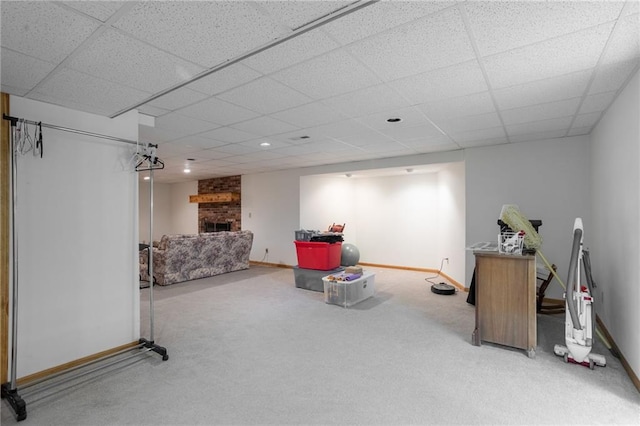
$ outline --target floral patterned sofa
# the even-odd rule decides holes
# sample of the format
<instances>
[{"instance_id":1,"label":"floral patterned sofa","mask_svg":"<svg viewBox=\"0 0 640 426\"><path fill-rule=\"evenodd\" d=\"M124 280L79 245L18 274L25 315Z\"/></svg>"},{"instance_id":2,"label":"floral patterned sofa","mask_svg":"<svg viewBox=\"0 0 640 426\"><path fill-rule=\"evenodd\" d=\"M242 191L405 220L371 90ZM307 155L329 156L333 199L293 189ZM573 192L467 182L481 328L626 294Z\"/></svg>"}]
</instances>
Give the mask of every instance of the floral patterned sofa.
<instances>
[{"instance_id":1,"label":"floral patterned sofa","mask_svg":"<svg viewBox=\"0 0 640 426\"><path fill-rule=\"evenodd\" d=\"M153 248L153 273L156 284L165 285L217 275L249 268L249 257L253 240L253 233L249 231L239 231L190 234L164 235L157 246ZM148 250L141 250L140 255L140 277L142 281L149 281L148 266Z\"/></svg>"}]
</instances>

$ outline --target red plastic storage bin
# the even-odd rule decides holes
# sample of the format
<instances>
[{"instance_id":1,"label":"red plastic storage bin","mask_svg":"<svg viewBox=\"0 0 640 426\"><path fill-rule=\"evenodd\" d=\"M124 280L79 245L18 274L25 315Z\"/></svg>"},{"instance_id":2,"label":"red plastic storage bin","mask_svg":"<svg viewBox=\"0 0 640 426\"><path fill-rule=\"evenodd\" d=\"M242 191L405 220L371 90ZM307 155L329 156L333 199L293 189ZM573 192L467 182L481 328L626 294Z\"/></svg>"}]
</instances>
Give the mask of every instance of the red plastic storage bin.
<instances>
[{"instance_id":1,"label":"red plastic storage bin","mask_svg":"<svg viewBox=\"0 0 640 426\"><path fill-rule=\"evenodd\" d=\"M321 270L331 270L339 267L341 259L341 249L342 243L338 242L334 243L320 242L294 241L296 248L299 268Z\"/></svg>"}]
</instances>

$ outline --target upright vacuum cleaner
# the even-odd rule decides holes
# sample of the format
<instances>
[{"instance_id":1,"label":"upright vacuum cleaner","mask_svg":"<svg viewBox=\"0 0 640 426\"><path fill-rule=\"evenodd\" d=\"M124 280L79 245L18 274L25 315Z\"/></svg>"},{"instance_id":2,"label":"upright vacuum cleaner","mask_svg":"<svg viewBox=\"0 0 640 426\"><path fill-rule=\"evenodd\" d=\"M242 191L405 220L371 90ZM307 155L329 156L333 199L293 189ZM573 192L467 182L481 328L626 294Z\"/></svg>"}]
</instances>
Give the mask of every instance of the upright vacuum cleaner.
<instances>
[{"instance_id":1,"label":"upright vacuum cleaner","mask_svg":"<svg viewBox=\"0 0 640 426\"><path fill-rule=\"evenodd\" d=\"M554 351L556 355L564 357L564 361L583 365L593 369L595 365L602 367L606 366L606 358L602 355L591 353L593 342L593 330L595 326L595 311L593 307L593 284L589 268L589 263L585 262L583 246L583 226L581 218L576 218L574 224L574 235L565 296L566 305L565 326L565 346L555 344ZM586 285L581 281L580 264L585 268Z\"/></svg>"}]
</instances>

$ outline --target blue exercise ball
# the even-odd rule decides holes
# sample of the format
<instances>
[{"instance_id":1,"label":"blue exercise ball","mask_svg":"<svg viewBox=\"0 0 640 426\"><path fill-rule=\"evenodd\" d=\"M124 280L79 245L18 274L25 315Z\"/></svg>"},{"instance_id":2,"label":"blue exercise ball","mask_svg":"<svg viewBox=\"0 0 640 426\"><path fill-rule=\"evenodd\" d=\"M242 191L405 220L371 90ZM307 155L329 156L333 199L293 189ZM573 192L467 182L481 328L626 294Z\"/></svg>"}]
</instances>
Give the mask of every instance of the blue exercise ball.
<instances>
[{"instance_id":1,"label":"blue exercise ball","mask_svg":"<svg viewBox=\"0 0 640 426\"><path fill-rule=\"evenodd\" d=\"M341 252L341 266L355 266L359 262L360 254L358 248L352 244L347 243L342 245Z\"/></svg>"}]
</instances>

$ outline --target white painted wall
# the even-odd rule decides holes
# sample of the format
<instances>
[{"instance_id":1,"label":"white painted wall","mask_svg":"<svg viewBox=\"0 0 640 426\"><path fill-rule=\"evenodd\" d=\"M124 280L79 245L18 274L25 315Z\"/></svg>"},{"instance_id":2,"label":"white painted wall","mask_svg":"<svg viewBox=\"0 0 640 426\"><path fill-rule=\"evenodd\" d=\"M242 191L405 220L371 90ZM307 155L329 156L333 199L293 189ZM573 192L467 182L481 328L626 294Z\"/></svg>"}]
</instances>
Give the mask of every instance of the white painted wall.
<instances>
[{"instance_id":1,"label":"white painted wall","mask_svg":"<svg viewBox=\"0 0 640 426\"><path fill-rule=\"evenodd\" d=\"M189 195L193 195L198 194L198 181L191 181L183 183L175 183L170 185L170 220L171 224L170 228L172 234L198 234L198 203L189 203Z\"/></svg>"},{"instance_id":2,"label":"white painted wall","mask_svg":"<svg viewBox=\"0 0 640 426\"><path fill-rule=\"evenodd\" d=\"M355 223L350 218L348 213L341 207L331 210L321 203L322 197L310 202L311 204L303 206L300 201L300 194L307 189L301 186L301 177L323 174L353 172L394 167L409 167L424 164L432 164L458 162L462 160L462 151L451 152L348 163L249 175L242 176L242 218L243 228L254 231L254 242L250 259L256 261L266 261L277 264L296 265L297 261L294 240L294 231L298 229L325 229L331 223L341 221L347 223L345 237L347 242L352 238L360 240L361 236L359 224L354 230ZM459 276L461 282L464 275L464 264L450 264L451 271L444 270L455 278ZM319 212L312 219L301 219L301 213L311 211ZM459 257L464 257L464 242L458 244ZM324 190L330 194L333 183L328 181ZM439 267L439 264L424 266L423 260L422 267ZM265 248L269 248L269 254L265 258Z\"/></svg>"},{"instance_id":3,"label":"white painted wall","mask_svg":"<svg viewBox=\"0 0 640 426\"><path fill-rule=\"evenodd\" d=\"M448 257L450 262L443 264L442 270L461 284L465 284L465 237L466 233L465 226L466 209L465 194L465 166L463 162L449 163L438 172L438 201L437 205L438 217L438 239L436 260Z\"/></svg>"},{"instance_id":4,"label":"white painted wall","mask_svg":"<svg viewBox=\"0 0 640 426\"><path fill-rule=\"evenodd\" d=\"M171 184L153 183L153 241L159 241L163 235L171 233L172 222L171 217ZM149 235L150 213L150 183L141 179L139 182L139 241L148 243L150 239Z\"/></svg>"},{"instance_id":5,"label":"white painted wall","mask_svg":"<svg viewBox=\"0 0 640 426\"><path fill-rule=\"evenodd\" d=\"M443 265L443 271L455 278L456 272L451 273L451 265L463 265L464 255L464 166L460 163L451 163L442 166L439 171L388 176L354 176L350 178L341 175L329 177L325 175L300 177L300 220L304 229L316 229L325 230L332 222L347 223L344 234L345 242L354 244L359 248L361 262L420 268L439 268L443 257L448 257L451 263ZM465 271L459 268L457 280L463 281Z\"/></svg>"},{"instance_id":6,"label":"white painted wall","mask_svg":"<svg viewBox=\"0 0 640 426\"><path fill-rule=\"evenodd\" d=\"M189 202L189 195L198 194L198 181L168 184L154 183L154 241L159 241L164 234L198 234L198 204ZM149 242L149 192L150 186L148 181L140 180L139 213L139 235L140 241Z\"/></svg>"},{"instance_id":7,"label":"white painted wall","mask_svg":"<svg viewBox=\"0 0 640 426\"><path fill-rule=\"evenodd\" d=\"M587 239L592 225L590 212L589 173L590 159L589 152L590 136L577 137L468 149L465 156L466 172L466 239L468 245L480 241L497 241L499 228L496 223L503 204L516 204L528 219L541 219L543 224L539 232L543 240L542 251L547 259L558 266L559 275L566 280L571 249L574 219L582 216ZM471 252L467 252L466 286L469 285L474 266L474 257ZM562 298L562 289L556 281L548 288L548 297Z\"/></svg>"},{"instance_id":8,"label":"white painted wall","mask_svg":"<svg viewBox=\"0 0 640 426\"><path fill-rule=\"evenodd\" d=\"M18 197L17 228L19 265L17 372L20 377L135 341L139 338L139 298L137 260L137 177L129 162L135 146L44 128L44 158L34 157L31 153L18 159ZM133 111L115 119L103 117L12 96L10 102L13 116L60 126L137 140L138 124L137 112Z\"/></svg>"},{"instance_id":9,"label":"white painted wall","mask_svg":"<svg viewBox=\"0 0 640 426\"><path fill-rule=\"evenodd\" d=\"M592 133L592 154L590 183L592 191L592 203L593 219L589 227L585 227L585 238L589 239L591 247L592 272L598 287L596 294L596 311L603 321L636 375L640 377L640 291L640 251L638 247L640 236L640 174L638 165L640 161L640 76L637 72L611 106Z\"/></svg>"},{"instance_id":10,"label":"white painted wall","mask_svg":"<svg viewBox=\"0 0 640 426\"><path fill-rule=\"evenodd\" d=\"M438 229L437 200L437 175L433 173L413 175L370 178L357 180L356 207L356 219L358 234L356 244L360 250L362 262L402 266L423 267L437 267L439 263L436 253Z\"/></svg>"}]
</instances>

